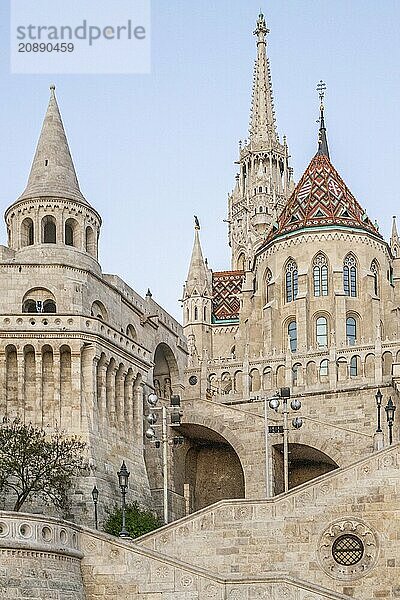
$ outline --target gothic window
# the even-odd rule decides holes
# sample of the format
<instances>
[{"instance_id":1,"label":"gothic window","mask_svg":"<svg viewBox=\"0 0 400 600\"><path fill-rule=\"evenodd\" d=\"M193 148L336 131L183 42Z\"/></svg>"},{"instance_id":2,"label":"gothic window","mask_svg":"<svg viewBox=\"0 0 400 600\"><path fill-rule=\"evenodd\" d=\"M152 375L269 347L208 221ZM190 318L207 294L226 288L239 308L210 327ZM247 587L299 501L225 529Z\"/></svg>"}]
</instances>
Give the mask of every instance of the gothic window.
<instances>
[{"instance_id":1,"label":"gothic window","mask_svg":"<svg viewBox=\"0 0 400 600\"><path fill-rule=\"evenodd\" d=\"M319 373L320 377L324 377L328 376L328 372L329 364L327 359L325 359L320 362L319 371Z\"/></svg>"},{"instance_id":2,"label":"gothic window","mask_svg":"<svg viewBox=\"0 0 400 600\"><path fill-rule=\"evenodd\" d=\"M198 309L196 306L194 309L194 320L197 321L198 319Z\"/></svg>"},{"instance_id":3,"label":"gothic window","mask_svg":"<svg viewBox=\"0 0 400 600\"><path fill-rule=\"evenodd\" d=\"M317 318L316 323L316 339L318 347L328 347L328 325L326 317L321 316Z\"/></svg>"},{"instance_id":4,"label":"gothic window","mask_svg":"<svg viewBox=\"0 0 400 600\"><path fill-rule=\"evenodd\" d=\"M269 286L272 279L272 273L269 268L266 272L265 275L265 304L266 304L271 301L270 295L270 291Z\"/></svg>"},{"instance_id":5,"label":"gothic window","mask_svg":"<svg viewBox=\"0 0 400 600\"><path fill-rule=\"evenodd\" d=\"M288 333L290 348L291 352L296 352L297 348L297 324L295 320L289 322L288 327Z\"/></svg>"},{"instance_id":6,"label":"gothic window","mask_svg":"<svg viewBox=\"0 0 400 600\"><path fill-rule=\"evenodd\" d=\"M346 332L347 344L350 345L355 345L356 341L357 328L356 319L353 317L348 317L346 320Z\"/></svg>"},{"instance_id":7,"label":"gothic window","mask_svg":"<svg viewBox=\"0 0 400 600\"><path fill-rule=\"evenodd\" d=\"M314 296L328 296L328 271L327 260L325 256L321 253L316 256L313 262L313 272L314 292Z\"/></svg>"},{"instance_id":8,"label":"gothic window","mask_svg":"<svg viewBox=\"0 0 400 600\"><path fill-rule=\"evenodd\" d=\"M298 272L297 265L294 260L290 260L287 264L286 269L286 302L290 302L297 299L298 292Z\"/></svg>"},{"instance_id":9,"label":"gothic window","mask_svg":"<svg viewBox=\"0 0 400 600\"><path fill-rule=\"evenodd\" d=\"M344 291L347 296L356 297L357 295L357 270L355 257L351 253L344 259L343 269L343 273Z\"/></svg>"},{"instance_id":10,"label":"gothic window","mask_svg":"<svg viewBox=\"0 0 400 600\"><path fill-rule=\"evenodd\" d=\"M374 285L374 292L375 296L379 296L379 274L378 265L376 261L372 261L371 266L370 268L373 275Z\"/></svg>"},{"instance_id":11,"label":"gothic window","mask_svg":"<svg viewBox=\"0 0 400 600\"><path fill-rule=\"evenodd\" d=\"M353 356L351 359L350 364L350 376L353 377L357 376L358 374L358 363L357 356Z\"/></svg>"},{"instance_id":12,"label":"gothic window","mask_svg":"<svg viewBox=\"0 0 400 600\"><path fill-rule=\"evenodd\" d=\"M42 221L42 243L56 243L56 228L55 219L50 216L45 216Z\"/></svg>"}]
</instances>

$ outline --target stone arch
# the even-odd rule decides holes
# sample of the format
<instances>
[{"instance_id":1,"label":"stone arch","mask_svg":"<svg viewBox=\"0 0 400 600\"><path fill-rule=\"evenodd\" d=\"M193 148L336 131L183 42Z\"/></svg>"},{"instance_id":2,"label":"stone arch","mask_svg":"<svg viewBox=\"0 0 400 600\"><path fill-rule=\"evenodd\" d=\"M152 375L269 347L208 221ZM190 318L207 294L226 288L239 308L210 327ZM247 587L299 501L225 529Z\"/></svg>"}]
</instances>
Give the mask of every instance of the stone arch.
<instances>
[{"instance_id":1,"label":"stone arch","mask_svg":"<svg viewBox=\"0 0 400 600\"><path fill-rule=\"evenodd\" d=\"M137 336L136 330L134 326L132 324L128 324L128 325L126 328L126 336L133 340L136 340Z\"/></svg>"},{"instance_id":2,"label":"stone arch","mask_svg":"<svg viewBox=\"0 0 400 600\"><path fill-rule=\"evenodd\" d=\"M91 310L91 316L99 319L103 321L108 321L108 316L107 311L104 305L101 301L97 300L92 303Z\"/></svg>"},{"instance_id":3,"label":"stone arch","mask_svg":"<svg viewBox=\"0 0 400 600\"><path fill-rule=\"evenodd\" d=\"M263 371L263 389L266 390L271 390L274 388L273 379L273 375L272 368L270 367L265 367Z\"/></svg>"},{"instance_id":4,"label":"stone arch","mask_svg":"<svg viewBox=\"0 0 400 600\"><path fill-rule=\"evenodd\" d=\"M42 422L44 426L48 425L53 426L57 423L57 414L55 410L54 397L55 388L54 381L54 356L53 349L50 345L46 344L41 347L42 363Z\"/></svg>"},{"instance_id":5,"label":"stone arch","mask_svg":"<svg viewBox=\"0 0 400 600\"><path fill-rule=\"evenodd\" d=\"M153 382L153 386L156 379L159 383L160 391L160 396L168 400L179 381L179 372L177 360L171 348L166 343L162 342L157 345L154 353Z\"/></svg>"},{"instance_id":6,"label":"stone arch","mask_svg":"<svg viewBox=\"0 0 400 600\"><path fill-rule=\"evenodd\" d=\"M24 379L23 384L24 406L24 418L26 422L35 422L36 412L36 397L37 393L36 388L36 354L34 348L30 343L23 348L24 356Z\"/></svg>"},{"instance_id":7,"label":"stone arch","mask_svg":"<svg viewBox=\"0 0 400 600\"><path fill-rule=\"evenodd\" d=\"M5 351L6 373L5 389L6 393L6 416L22 416L19 414L18 399L18 374L17 351L16 347L11 344L6 346Z\"/></svg>"},{"instance_id":8,"label":"stone arch","mask_svg":"<svg viewBox=\"0 0 400 600\"><path fill-rule=\"evenodd\" d=\"M364 376L370 380L374 380L375 378L375 355L373 354L367 354L364 361Z\"/></svg>"},{"instance_id":9,"label":"stone arch","mask_svg":"<svg viewBox=\"0 0 400 600\"><path fill-rule=\"evenodd\" d=\"M243 391L243 371L239 370L235 372L234 377L234 392L238 393L242 393Z\"/></svg>"},{"instance_id":10,"label":"stone arch","mask_svg":"<svg viewBox=\"0 0 400 600\"><path fill-rule=\"evenodd\" d=\"M285 366L283 365L279 365L276 370L276 385L279 389L280 388L285 386Z\"/></svg>"},{"instance_id":11,"label":"stone arch","mask_svg":"<svg viewBox=\"0 0 400 600\"><path fill-rule=\"evenodd\" d=\"M296 487L321 475L329 472L339 467L336 461L329 455L317 447L305 444L293 443L289 443L290 460L289 471L289 489ZM283 471L283 444L277 444L272 447L272 458L276 475L275 486L275 494L281 493L284 488L282 477L280 475Z\"/></svg>"},{"instance_id":12,"label":"stone arch","mask_svg":"<svg viewBox=\"0 0 400 600\"><path fill-rule=\"evenodd\" d=\"M71 418L69 406L70 406L70 399L72 399L72 361L71 348L67 345L62 345L60 348L60 418L62 427L71 426Z\"/></svg>"},{"instance_id":13,"label":"stone arch","mask_svg":"<svg viewBox=\"0 0 400 600\"><path fill-rule=\"evenodd\" d=\"M38 288L33 288L27 291L23 297L22 302L22 312L27 313L56 312L56 300L54 294L49 289L36 287Z\"/></svg>"},{"instance_id":14,"label":"stone arch","mask_svg":"<svg viewBox=\"0 0 400 600\"><path fill-rule=\"evenodd\" d=\"M76 247L80 247L79 232L79 225L75 218L69 218L65 221L64 228L64 241L65 245Z\"/></svg>"},{"instance_id":15,"label":"stone arch","mask_svg":"<svg viewBox=\"0 0 400 600\"><path fill-rule=\"evenodd\" d=\"M96 236L95 235L93 228L91 226L87 226L85 232L85 248L88 253L95 258L97 258Z\"/></svg>"},{"instance_id":16,"label":"stone arch","mask_svg":"<svg viewBox=\"0 0 400 600\"><path fill-rule=\"evenodd\" d=\"M337 368L337 381L343 381L347 380L348 376L348 365L346 357L341 356L343 357L338 357L337 362L336 360Z\"/></svg>"},{"instance_id":17,"label":"stone arch","mask_svg":"<svg viewBox=\"0 0 400 600\"><path fill-rule=\"evenodd\" d=\"M383 353L382 358L382 372L383 376L391 376L392 374L393 354L389 351L387 351Z\"/></svg>"},{"instance_id":18,"label":"stone arch","mask_svg":"<svg viewBox=\"0 0 400 600\"><path fill-rule=\"evenodd\" d=\"M231 374L228 372L223 372L221 375L221 391L223 394L227 394L231 393L233 387Z\"/></svg>"},{"instance_id":19,"label":"stone arch","mask_svg":"<svg viewBox=\"0 0 400 600\"><path fill-rule=\"evenodd\" d=\"M317 382L317 369L315 361L309 361L306 366L306 373L307 385L315 385Z\"/></svg>"},{"instance_id":20,"label":"stone arch","mask_svg":"<svg viewBox=\"0 0 400 600\"><path fill-rule=\"evenodd\" d=\"M21 238L20 242L22 247L30 246L34 244L34 224L31 218L27 217L22 221L21 228Z\"/></svg>"},{"instance_id":21,"label":"stone arch","mask_svg":"<svg viewBox=\"0 0 400 600\"><path fill-rule=\"evenodd\" d=\"M217 443L228 444L232 449L237 457L240 466L240 470L243 474L243 495L239 497L245 497L248 486L248 479L251 474L251 461L242 442L237 437L235 433L225 425L223 419L217 420L202 414L190 412L190 415L183 415L181 427L180 429L185 438L196 439L201 442L203 440L207 442L208 438ZM215 498L210 504L217 501Z\"/></svg>"},{"instance_id":22,"label":"stone arch","mask_svg":"<svg viewBox=\"0 0 400 600\"><path fill-rule=\"evenodd\" d=\"M250 383L250 392L256 392L260 391L261 387L261 379L259 369L255 368L250 371L249 375Z\"/></svg>"},{"instance_id":23,"label":"stone arch","mask_svg":"<svg viewBox=\"0 0 400 600\"><path fill-rule=\"evenodd\" d=\"M56 222L55 217L51 215L47 215L42 218L41 225L42 234L41 239L42 243L57 243Z\"/></svg>"}]
</instances>

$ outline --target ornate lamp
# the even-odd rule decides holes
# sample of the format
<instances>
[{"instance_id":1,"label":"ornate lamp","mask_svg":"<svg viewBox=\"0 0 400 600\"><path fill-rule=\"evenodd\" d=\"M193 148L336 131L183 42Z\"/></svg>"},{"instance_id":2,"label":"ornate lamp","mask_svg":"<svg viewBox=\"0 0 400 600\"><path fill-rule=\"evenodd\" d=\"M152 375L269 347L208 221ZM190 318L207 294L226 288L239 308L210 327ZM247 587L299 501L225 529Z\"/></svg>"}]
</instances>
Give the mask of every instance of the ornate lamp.
<instances>
[{"instance_id":1,"label":"ornate lamp","mask_svg":"<svg viewBox=\"0 0 400 600\"><path fill-rule=\"evenodd\" d=\"M393 402L390 396L388 402L385 408L385 412L386 412L389 431L389 444L391 445L393 441L393 436L392 432L395 413L396 407Z\"/></svg>"}]
</instances>

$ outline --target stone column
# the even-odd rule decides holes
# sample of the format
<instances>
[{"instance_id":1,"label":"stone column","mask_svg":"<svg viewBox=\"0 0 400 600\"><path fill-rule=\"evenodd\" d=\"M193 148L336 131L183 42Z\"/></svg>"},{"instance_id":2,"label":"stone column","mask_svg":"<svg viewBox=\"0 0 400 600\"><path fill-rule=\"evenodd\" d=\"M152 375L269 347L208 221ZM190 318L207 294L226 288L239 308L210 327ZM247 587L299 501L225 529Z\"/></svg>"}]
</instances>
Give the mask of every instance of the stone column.
<instances>
[{"instance_id":1,"label":"stone column","mask_svg":"<svg viewBox=\"0 0 400 600\"><path fill-rule=\"evenodd\" d=\"M60 356L60 348L53 348L53 366L54 388L54 415L56 423L60 428L61 425L61 404L62 400L61 395L61 379Z\"/></svg>"},{"instance_id":2,"label":"stone column","mask_svg":"<svg viewBox=\"0 0 400 600\"><path fill-rule=\"evenodd\" d=\"M1 349L0 354L0 381L4 383L0 387L0 413L1 417L7 416L7 411L6 388L6 355L4 349Z\"/></svg>"},{"instance_id":3,"label":"stone column","mask_svg":"<svg viewBox=\"0 0 400 600\"><path fill-rule=\"evenodd\" d=\"M102 427L106 423L107 415L106 389L107 373L107 364L104 358L102 356L98 362L97 369L97 400L99 419L99 427Z\"/></svg>"},{"instance_id":4,"label":"stone column","mask_svg":"<svg viewBox=\"0 0 400 600\"><path fill-rule=\"evenodd\" d=\"M35 421L35 425L42 427L44 422L43 407L43 398L42 375L42 354L39 350L36 354L36 406L34 407Z\"/></svg>"},{"instance_id":5,"label":"stone column","mask_svg":"<svg viewBox=\"0 0 400 600\"><path fill-rule=\"evenodd\" d=\"M72 430L76 432L81 432L81 409L82 405L81 396L81 352L76 350L71 352L71 376L72 390L70 407L71 411L71 418Z\"/></svg>"},{"instance_id":6,"label":"stone column","mask_svg":"<svg viewBox=\"0 0 400 600\"><path fill-rule=\"evenodd\" d=\"M24 352L20 350L17 350L17 414L24 422L25 420L24 381Z\"/></svg>"}]
</instances>

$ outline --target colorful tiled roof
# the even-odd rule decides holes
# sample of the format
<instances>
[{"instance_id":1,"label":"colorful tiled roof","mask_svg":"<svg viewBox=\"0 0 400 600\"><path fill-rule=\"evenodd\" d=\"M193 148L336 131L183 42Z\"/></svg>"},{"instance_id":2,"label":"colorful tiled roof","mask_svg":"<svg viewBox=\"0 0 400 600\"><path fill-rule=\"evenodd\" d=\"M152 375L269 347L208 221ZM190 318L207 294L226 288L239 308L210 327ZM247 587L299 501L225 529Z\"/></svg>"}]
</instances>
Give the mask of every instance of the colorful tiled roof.
<instances>
[{"instance_id":1,"label":"colorful tiled roof","mask_svg":"<svg viewBox=\"0 0 400 600\"><path fill-rule=\"evenodd\" d=\"M362 229L381 237L376 227L370 220L363 209L354 197L330 161L328 155L318 152L313 158L287 203L276 224L271 230L267 239L267 243L279 236L306 228L324 227L337 225L351 228Z\"/></svg>"},{"instance_id":2,"label":"colorful tiled roof","mask_svg":"<svg viewBox=\"0 0 400 600\"><path fill-rule=\"evenodd\" d=\"M243 271L225 271L221 272L214 272L212 275L212 302L213 322L228 321L236 321L239 319L240 297L244 273Z\"/></svg>"}]
</instances>

